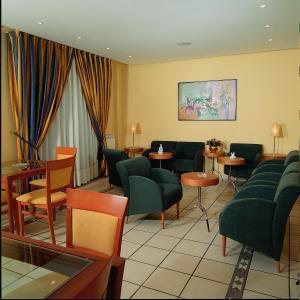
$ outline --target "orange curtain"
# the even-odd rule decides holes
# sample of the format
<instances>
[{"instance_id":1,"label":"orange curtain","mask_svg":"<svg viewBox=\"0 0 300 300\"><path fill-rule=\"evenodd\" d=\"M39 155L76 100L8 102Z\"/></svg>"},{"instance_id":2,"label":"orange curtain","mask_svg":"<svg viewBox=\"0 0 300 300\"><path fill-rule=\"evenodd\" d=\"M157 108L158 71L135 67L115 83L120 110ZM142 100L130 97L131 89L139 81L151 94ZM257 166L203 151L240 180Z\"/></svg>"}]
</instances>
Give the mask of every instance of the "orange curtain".
<instances>
[{"instance_id":1,"label":"orange curtain","mask_svg":"<svg viewBox=\"0 0 300 300\"><path fill-rule=\"evenodd\" d=\"M111 60L100 56L79 50L75 50L75 54L76 68L79 75L83 92L86 102L87 108L92 124L94 130L98 140L98 157L99 167L100 165L102 171L104 166L103 161L103 150L106 144L105 137L105 133L107 126L109 111L111 92L112 70Z\"/></svg>"},{"instance_id":2,"label":"orange curtain","mask_svg":"<svg viewBox=\"0 0 300 300\"><path fill-rule=\"evenodd\" d=\"M38 159L38 149L42 143L54 119L62 98L63 93L67 80L70 69L73 56L73 49L67 46L22 32L18 31L14 31L7 34L8 48L8 68L11 105L18 136L17 145L18 155L19 159ZM30 145L24 141L29 141Z\"/></svg>"}]
</instances>

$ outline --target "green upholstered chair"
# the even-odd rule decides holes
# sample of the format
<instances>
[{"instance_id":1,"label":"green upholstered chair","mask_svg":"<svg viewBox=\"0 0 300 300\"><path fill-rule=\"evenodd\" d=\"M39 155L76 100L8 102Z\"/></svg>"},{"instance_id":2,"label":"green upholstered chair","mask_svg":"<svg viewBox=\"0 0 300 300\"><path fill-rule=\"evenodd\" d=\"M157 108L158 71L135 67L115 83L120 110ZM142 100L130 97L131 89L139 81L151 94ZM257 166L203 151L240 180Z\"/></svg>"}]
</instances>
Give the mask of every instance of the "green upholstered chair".
<instances>
[{"instance_id":1,"label":"green upholstered chair","mask_svg":"<svg viewBox=\"0 0 300 300\"><path fill-rule=\"evenodd\" d=\"M291 210L300 193L300 173L295 172L284 174L281 178L277 187L272 185L255 185L246 187L240 190L235 196L232 202L225 207L219 217L219 231L222 236L223 255L225 255L226 243L226 236L255 249L275 259L278 272L280 272L280 258L283 246L284 237L286 224Z\"/></svg>"},{"instance_id":2,"label":"green upholstered chair","mask_svg":"<svg viewBox=\"0 0 300 300\"><path fill-rule=\"evenodd\" d=\"M171 172L165 169L155 168L151 168L149 160L145 157L141 156L133 159L121 161L116 164L123 186L124 196L128 197L128 206L126 212L126 216L148 213L161 212L162 216L162 228L164 228L165 211L173 205L177 204L177 219L179 216L179 202L182 198L182 186L177 176Z\"/></svg>"},{"instance_id":3,"label":"green upholstered chair","mask_svg":"<svg viewBox=\"0 0 300 300\"><path fill-rule=\"evenodd\" d=\"M248 178L250 177L253 170L257 165L259 162L261 158L262 152L262 145L260 144L256 144L236 143L231 143L230 146L230 152L235 152L236 157L242 157L246 160L244 165L231 166L231 174L229 174L230 172L230 166L225 165L224 168L224 173L231 176L236 177Z\"/></svg>"},{"instance_id":4,"label":"green upholstered chair","mask_svg":"<svg viewBox=\"0 0 300 300\"><path fill-rule=\"evenodd\" d=\"M103 151L104 152L104 156L106 160L107 164L109 179L109 183L110 185L114 185L120 187L122 187L122 183L118 172L116 168L116 163L119 161L125 160L129 159L128 154L121 150L109 149L108 148Z\"/></svg>"}]
</instances>

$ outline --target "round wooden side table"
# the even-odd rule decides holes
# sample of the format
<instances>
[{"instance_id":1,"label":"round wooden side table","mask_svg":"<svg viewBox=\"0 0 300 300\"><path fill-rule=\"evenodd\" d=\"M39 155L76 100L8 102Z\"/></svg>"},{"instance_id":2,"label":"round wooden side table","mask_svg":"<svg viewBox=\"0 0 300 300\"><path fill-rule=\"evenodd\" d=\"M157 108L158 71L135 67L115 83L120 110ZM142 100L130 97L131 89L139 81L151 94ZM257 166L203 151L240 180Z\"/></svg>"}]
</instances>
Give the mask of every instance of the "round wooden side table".
<instances>
[{"instance_id":1,"label":"round wooden side table","mask_svg":"<svg viewBox=\"0 0 300 300\"><path fill-rule=\"evenodd\" d=\"M152 159L156 159L160 160L160 169L161 167L161 160L165 160L170 159L174 156L173 155L171 152L165 152L161 153L155 152L150 152L149 154L149 158Z\"/></svg>"},{"instance_id":2,"label":"round wooden side table","mask_svg":"<svg viewBox=\"0 0 300 300\"><path fill-rule=\"evenodd\" d=\"M208 218L207 214L207 210L205 208L202 203L201 188L209 186L216 185L219 183L219 176L213 173L190 172L189 172L187 173L183 173L181 176L181 183L188 186L197 187L198 189L198 203L199 207L204 213L206 217L206 221L208 230L208 232L210 231Z\"/></svg>"},{"instance_id":3,"label":"round wooden side table","mask_svg":"<svg viewBox=\"0 0 300 300\"><path fill-rule=\"evenodd\" d=\"M266 160L285 160L287 156L286 154L278 153L264 153L262 156L261 160L263 161Z\"/></svg>"},{"instance_id":4,"label":"round wooden side table","mask_svg":"<svg viewBox=\"0 0 300 300\"><path fill-rule=\"evenodd\" d=\"M232 166L243 165L245 164L245 158L241 157L231 158L228 156L222 156L217 158L217 162L220 164L228 165L230 166L229 171L229 183L231 182L235 190L236 192L237 190L237 188L235 183L231 178L231 168Z\"/></svg>"},{"instance_id":5,"label":"round wooden side table","mask_svg":"<svg viewBox=\"0 0 300 300\"><path fill-rule=\"evenodd\" d=\"M135 157L135 154L139 154L143 153L144 149L143 147L131 146L129 147L125 147L124 150L130 157Z\"/></svg>"}]
</instances>

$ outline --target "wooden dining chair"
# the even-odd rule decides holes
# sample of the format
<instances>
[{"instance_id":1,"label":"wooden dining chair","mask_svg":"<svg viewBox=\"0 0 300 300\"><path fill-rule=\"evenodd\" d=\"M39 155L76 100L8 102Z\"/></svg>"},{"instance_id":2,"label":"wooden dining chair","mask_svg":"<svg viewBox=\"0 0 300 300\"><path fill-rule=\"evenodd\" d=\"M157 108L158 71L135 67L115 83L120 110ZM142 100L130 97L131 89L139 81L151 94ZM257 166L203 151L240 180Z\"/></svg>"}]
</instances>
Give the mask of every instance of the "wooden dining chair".
<instances>
[{"instance_id":1,"label":"wooden dining chair","mask_svg":"<svg viewBox=\"0 0 300 300\"><path fill-rule=\"evenodd\" d=\"M120 256L122 236L124 223L124 216L127 205L128 198L121 196L76 189L67 189L67 208L66 243L67 247L74 248L85 251L92 254L100 254Z\"/></svg>"},{"instance_id":2,"label":"wooden dining chair","mask_svg":"<svg viewBox=\"0 0 300 300\"><path fill-rule=\"evenodd\" d=\"M53 223L53 211L56 207L60 206L66 202L66 193L61 191L69 187L72 187L75 161L75 156L71 156L73 157L58 160L48 161L46 163L46 187L43 189L39 189L22 195L16 198L18 205L18 210L20 229L20 234L24 236L24 215L31 215L38 218L46 218L48 221L52 243L56 244ZM36 208L38 208L46 210L47 214L36 213ZM24 210L25 207L32 209Z\"/></svg>"},{"instance_id":3,"label":"wooden dining chair","mask_svg":"<svg viewBox=\"0 0 300 300\"><path fill-rule=\"evenodd\" d=\"M57 146L56 149L56 160L68 158L72 156L74 156L76 157L77 152L77 148L75 147L65 147ZM45 188L46 186L46 178L43 178L39 179L33 180L29 182L30 184L34 189L39 188Z\"/></svg>"},{"instance_id":4,"label":"wooden dining chair","mask_svg":"<svg viewBox=\"0 0 300 300\"><path fill-rule=\"evenodd\" d=\"M8 200L8 196L7 191L1 190L1 206L7 205ZM4 214L8 213L8 209L2 210L1 208L1 215ZM12 195L13 200L17 198L16 197L20 196L18 195L20 194L14 193Z\"/></svg>"}]
</instances>

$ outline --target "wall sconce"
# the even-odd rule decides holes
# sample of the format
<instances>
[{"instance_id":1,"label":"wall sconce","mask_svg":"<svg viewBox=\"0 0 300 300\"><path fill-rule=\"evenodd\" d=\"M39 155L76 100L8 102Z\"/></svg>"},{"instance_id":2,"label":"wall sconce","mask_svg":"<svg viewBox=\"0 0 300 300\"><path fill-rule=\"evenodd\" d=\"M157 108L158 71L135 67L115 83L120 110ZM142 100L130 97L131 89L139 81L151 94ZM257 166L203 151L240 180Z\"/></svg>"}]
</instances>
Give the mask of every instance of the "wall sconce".
<instances>
[{"instance_id":1,"label":"wall sconce","mask_svg":"<svg viewBox=\"0 0 300 300\"><path fill-rule=\"evenodd\" d=\"M276 137L283 137L283 134L281 125L277 123L273 123L272 128L272 136L274 137L273 152L274 157L276 152L275 149L275 141Z\"/></svg>"}]
</instances>

